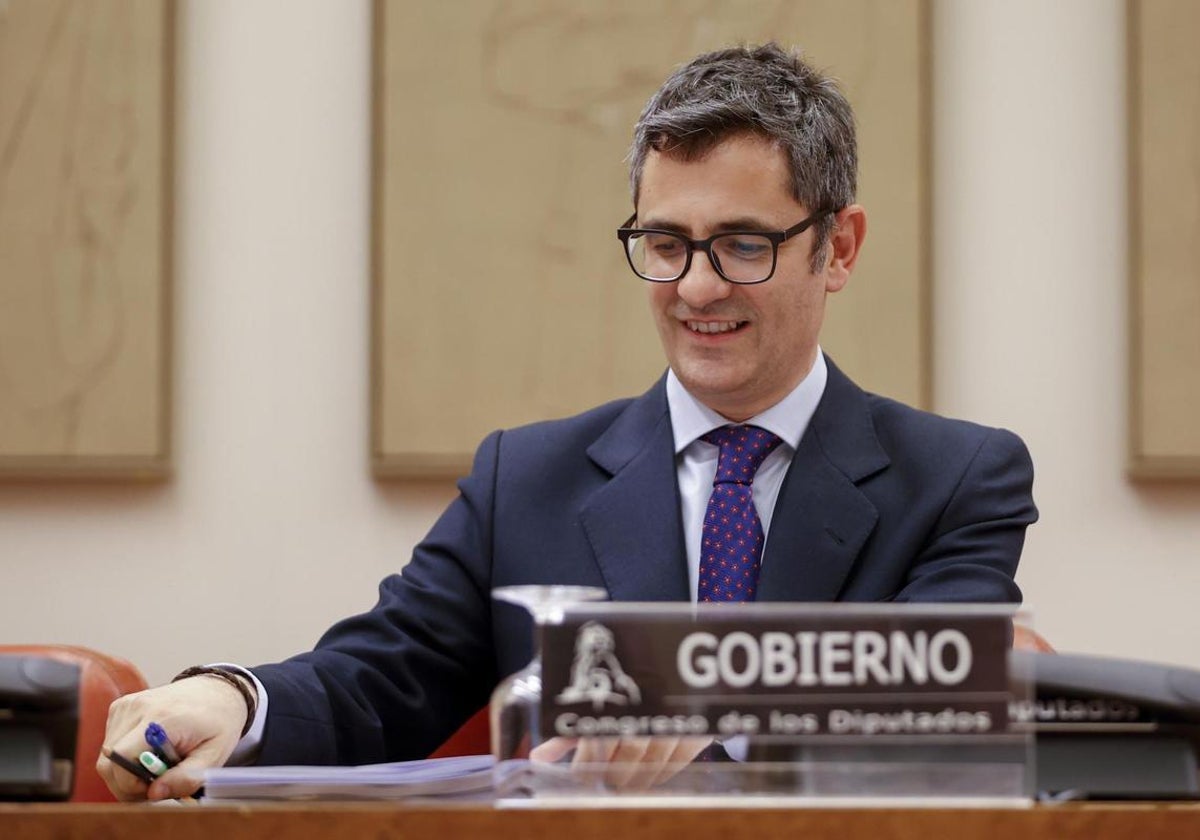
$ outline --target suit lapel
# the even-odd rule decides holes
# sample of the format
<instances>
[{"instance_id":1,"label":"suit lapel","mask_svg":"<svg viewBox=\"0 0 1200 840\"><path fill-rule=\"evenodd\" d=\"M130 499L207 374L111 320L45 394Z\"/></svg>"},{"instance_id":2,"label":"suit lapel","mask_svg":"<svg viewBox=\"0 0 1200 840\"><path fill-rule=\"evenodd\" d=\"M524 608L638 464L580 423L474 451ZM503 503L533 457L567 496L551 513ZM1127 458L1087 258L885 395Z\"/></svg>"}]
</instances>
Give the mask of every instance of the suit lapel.
<instances>
[{"instance_id":1,"label":"suit lapel","mask_svg":"<svg viewBox=\"0 0 1200 840\"><path fill-rule=\"evenodd\" d=\"M580 513L581 522L613 600L687 600L689 596L676 473L672 430L667 407L664 377L644 396L633 401L588 451L589 457L612 477L593 494Z\"/></svg>"},{"instance_id":2,"label":"suit lapel","mask_svg":"<svg viewBox=\"0 0 1200 840\"><path fill-rule=\"evenodd\" d=\"M758 595L759 601L831 601L837 598L858 555L879 519L873 503L857 488L857 483L888 466L889 460L876 437L867 402L867 396L827 359L829 374L822 400L796 451L777 500L764 555Z\"/></svg>"}]
</instances>

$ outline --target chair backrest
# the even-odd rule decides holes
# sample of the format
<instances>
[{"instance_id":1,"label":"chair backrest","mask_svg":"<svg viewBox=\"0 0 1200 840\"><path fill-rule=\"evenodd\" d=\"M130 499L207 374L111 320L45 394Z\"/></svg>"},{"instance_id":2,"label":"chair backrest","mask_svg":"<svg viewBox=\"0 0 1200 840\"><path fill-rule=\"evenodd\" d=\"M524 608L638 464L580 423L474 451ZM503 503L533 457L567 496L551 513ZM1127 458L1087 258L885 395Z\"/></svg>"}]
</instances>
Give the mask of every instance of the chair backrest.
<instances>
[{"instance_id":1,"label":"chair backrest","mask_svg":"<svg viewBox=\"0 0 1200 840\"><path fill-rule=\"evenodd\" d=\"M70 802L110 802L116 800L95 770L95 764L103 743L109 706L117 697L147 688L146 680L137 668L128 661L82 647L63 645L0 645L0 653L7 654L43 656L80 666L80 687L79 724L75 756L75 776Z\"/></svg>"},{"instance_id":2,"label":"chair backrest","mask_svg":"<svg viewBox=\"0 0 1200 840\"><path fill-rule=\"evenodd\" d=\"M429 757L433 758L489 754L491 750L490 741L490 727L487 706L476 713Z\"/></svg>"}]
</instances>

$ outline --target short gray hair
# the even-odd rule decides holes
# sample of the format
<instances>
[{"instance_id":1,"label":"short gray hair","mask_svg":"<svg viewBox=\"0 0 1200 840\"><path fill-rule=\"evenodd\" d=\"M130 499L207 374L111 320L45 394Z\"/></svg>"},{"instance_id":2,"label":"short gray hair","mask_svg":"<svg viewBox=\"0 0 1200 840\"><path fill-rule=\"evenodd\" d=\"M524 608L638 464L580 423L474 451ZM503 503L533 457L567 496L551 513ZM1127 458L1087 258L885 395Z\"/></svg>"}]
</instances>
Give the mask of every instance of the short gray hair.
<instances>
[{"instance_id":1,"label":"short gray hair","mask_svg":"<svg viewBox=\"0 0 1200 840\"><path fill-rule=\"evenodd\" d=\"M857 177L857 153L853 111L834 80L804 63L798 51L786 51L773 42L762 45L733 47L700 55L675 71L649 100L636 123L630 155L632 193L636 206L643 168L650 150L690 160L699 159L721 142L738 133L754 132L777 144L786 153L792 178L792 196L811 212L839 210L854 202ZM824 251L835 221L828 215L817 224L812 260L814 271L824 259Z\"/></svg>"}]
</instances>

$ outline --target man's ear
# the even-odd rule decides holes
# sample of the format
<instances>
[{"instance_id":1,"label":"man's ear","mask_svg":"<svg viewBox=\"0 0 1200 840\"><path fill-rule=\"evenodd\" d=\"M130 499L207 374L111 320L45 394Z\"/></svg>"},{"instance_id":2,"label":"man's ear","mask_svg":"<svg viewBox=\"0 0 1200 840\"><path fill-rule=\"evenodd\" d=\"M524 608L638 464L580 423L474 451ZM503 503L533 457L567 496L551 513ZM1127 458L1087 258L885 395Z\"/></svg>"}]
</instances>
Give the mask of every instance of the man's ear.
<instances>
[{"instance_id":1,"label":"man's ear","mask_svg":"<svg viewBox=\"0 0 1200 840\"><path fill-rule=\"evenodd\" d=\"M830 237L829 250L829 262L826 268L826 291L831 293L841 290L848 281L864 242L866 231L866 217L864 208L856 204L852 204L835 214L835 225Z\"/></svg>"}]
</instances>

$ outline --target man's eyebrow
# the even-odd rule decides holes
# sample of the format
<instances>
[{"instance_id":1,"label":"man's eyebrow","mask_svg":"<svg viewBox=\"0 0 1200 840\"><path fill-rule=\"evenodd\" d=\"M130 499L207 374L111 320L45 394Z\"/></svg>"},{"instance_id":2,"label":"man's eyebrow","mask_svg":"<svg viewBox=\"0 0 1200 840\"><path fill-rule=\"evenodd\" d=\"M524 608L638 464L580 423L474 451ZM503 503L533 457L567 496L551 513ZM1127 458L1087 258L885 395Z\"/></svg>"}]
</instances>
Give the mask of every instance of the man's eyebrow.
<instances>
[{"instance_id":1,"label":"man's eyebrow","mask_svg":"<svg viewBox=\"0 0 1200 840\"><path fill-rule=\"evenodd\" d=\"M747 216L720 221L710 228L710 235L719 233L735 231L762 232L776 231L780 229L777 225L766 222L761 219ZM641 228L676 232L689 236L693 236L691 229L687 226L669 220L657 219L651 217L646 219L637 219L637 226Z\"/></svg>"},{"instance_id":2,"label":"man's eyebrow","mask_svg":"<svg viewBox=\"0 0 1200 840\"><path fill-rule=\"evenodd\" d=\"M778 226L753 217L741 217L719 223L712 229L714 233L733 231L747 231L764 232L778 230Z\"/></svg>"}]
</instances>

